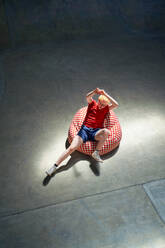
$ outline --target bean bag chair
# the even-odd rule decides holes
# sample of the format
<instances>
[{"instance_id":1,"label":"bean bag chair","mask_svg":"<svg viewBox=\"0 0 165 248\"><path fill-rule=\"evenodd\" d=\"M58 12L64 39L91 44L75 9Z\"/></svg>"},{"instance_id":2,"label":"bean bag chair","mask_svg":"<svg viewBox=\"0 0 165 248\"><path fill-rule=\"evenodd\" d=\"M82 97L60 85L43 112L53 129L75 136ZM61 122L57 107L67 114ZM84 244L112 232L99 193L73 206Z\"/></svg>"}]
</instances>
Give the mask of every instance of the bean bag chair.
<instances>
[{"instance_id":1,"label":"bean bag chair","mask_svg":"<svg viewBox=\"0 0 165 248\"><path fill-rule=\"evenodd\" d=\"M114 112L112 110L108 112L104 121L104 127L110 130L111 133L106 140L103 146L101 152L100 150L100 155L102 155L108 153L116 148L120 143L120 142L122 135L121 127L118 119ZM69 128L68 135L68 139L69 143L71 143L73 139L80 129L83 123L84 119L86 115L87 110L87 106L86 106L77 111L77 112L73 118ZM96 142L94 141L86 141L88 142L82 144L77 150L83 153L90 155L95 151L96 147Z\"/></svg>"}]
</instances>

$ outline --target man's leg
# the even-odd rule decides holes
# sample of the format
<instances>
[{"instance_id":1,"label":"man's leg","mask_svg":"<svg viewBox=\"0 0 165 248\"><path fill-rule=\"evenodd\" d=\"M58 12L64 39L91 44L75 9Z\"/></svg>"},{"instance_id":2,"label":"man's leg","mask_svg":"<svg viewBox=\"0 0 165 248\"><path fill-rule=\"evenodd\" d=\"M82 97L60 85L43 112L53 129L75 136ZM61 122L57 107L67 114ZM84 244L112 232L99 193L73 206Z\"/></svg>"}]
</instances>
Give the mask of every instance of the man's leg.
<instances>
[{"instance_id":1,"label":"man's leg","mask_svg":"<svg viewBox=\"0 0 165 248\"><path fill-rule=\"evenodd\" d=\"M80 136L76 135L73 140L71 144L59 157L53 167L52 167L45 172L50 176L54 173L60 164L71 154L83 143L83 139Z\"/></svg>"},{"instance_id":2,"label":"man's leg","mask_svg":"<svg viewBox=\"0 0 165 248\"><path fill-rule=\"evenodd\" d=\"M59 166L61 162L62 162L71 154L83 143L83 140L80 136L76 135L73 140L71 144L61 155L56 162L56 165Z\"/></svg>"},{"instance_id":3,"label":"man's leg","mask_svg":"<svg viewBox=\"0 0 165 248\"><path fill-rule=\"evenodd\" d=\"M97 161L102 162L104 161L100 158L99 152L101 149L104 143L108 136L109 134L110 136L110 131L108 129L104 128L102 129L101 129L97 132L95 136L95 140L98 142L96 147L96 151L92 154L93 158L95 158Z\"/></svg>"}]
</instances>

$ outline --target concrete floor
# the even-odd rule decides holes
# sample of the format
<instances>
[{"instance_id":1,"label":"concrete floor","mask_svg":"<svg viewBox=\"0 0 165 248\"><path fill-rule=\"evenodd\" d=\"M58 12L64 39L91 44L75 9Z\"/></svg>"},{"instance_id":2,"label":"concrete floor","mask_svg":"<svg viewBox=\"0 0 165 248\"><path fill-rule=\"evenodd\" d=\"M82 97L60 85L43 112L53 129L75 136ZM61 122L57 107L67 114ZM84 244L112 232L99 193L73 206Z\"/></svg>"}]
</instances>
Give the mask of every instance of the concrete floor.
<instances>
[{"instance_id":1,"label":"concrete floor","mask_svg":"<svg viewBox=\"0 0 165 248\"><path fill-rule=\"evenodd\" d=\"M3 66L1 66L1 74L5 82L5 90L0 103L0 163L1 167L0 182L0 248L30 248L59 248L63 247L76 248L165 248L165 155L164 151L165 143L165 49L163 40L124 36L122 37L71 41L30 46L18 49L6 51L3 55ZM76 152L65 163L66 167L49 181L45 177L45 170L51 166L58 156L65 148L67 137L68 128L74 114L81 107L86 105L85 94L96 87L103 88L117 100L120 106L115 111L121 123L123 135L120 147L112 156L104 156L104 163L99 165L86 155Z\"/></svg>"}]
</instances>

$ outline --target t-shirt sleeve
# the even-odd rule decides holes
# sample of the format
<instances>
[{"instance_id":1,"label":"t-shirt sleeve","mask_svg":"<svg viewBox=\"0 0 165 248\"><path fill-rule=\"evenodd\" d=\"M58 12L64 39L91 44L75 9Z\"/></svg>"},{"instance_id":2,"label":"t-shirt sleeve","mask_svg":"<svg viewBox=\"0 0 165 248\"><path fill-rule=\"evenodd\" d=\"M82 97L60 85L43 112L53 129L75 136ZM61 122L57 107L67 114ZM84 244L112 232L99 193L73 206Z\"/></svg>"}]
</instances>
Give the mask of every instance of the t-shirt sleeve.
<instances>
[{"instance_id":1,"label":"t-shirt sleeve","mask_svg":"<svg viewBox=\"0 0 165 248\"><path fill-rule=\"evenodd\" d=\"M96 104L96 102L93 98L91 103L88 103L88 107L90 105L91 106Z\"/></svg>"}]
</instances>

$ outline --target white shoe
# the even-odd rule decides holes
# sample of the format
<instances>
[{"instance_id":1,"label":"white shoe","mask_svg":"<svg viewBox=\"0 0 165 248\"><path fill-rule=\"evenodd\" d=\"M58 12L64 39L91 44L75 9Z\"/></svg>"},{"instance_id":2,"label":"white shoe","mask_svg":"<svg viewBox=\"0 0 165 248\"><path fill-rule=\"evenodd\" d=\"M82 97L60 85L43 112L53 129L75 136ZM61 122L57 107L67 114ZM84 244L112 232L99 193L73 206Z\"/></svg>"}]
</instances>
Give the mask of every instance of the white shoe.
<instances>
[{"instance_id":1,"label":"white shoe","mask_svg":"<svg viewBox=\"0 0 165 248\"><path fill-rule=\"evenodd\" d=\"M92 156L96 161L104 163L103 162L103 161L100 157L99 153L96 149L92 154Z\"/></svg>"},{"instance_id":2,"label":"white shoe","mask_svg":"<svg viewBox=\"0 0 165 248\"><path fill-rule=\"evenodd\" d=\"M52 167L46 171L46 174L50 176L52 176L55 172L57 169L57 168L54 164L53 167Z\"/></svg>"}]
</instances>

